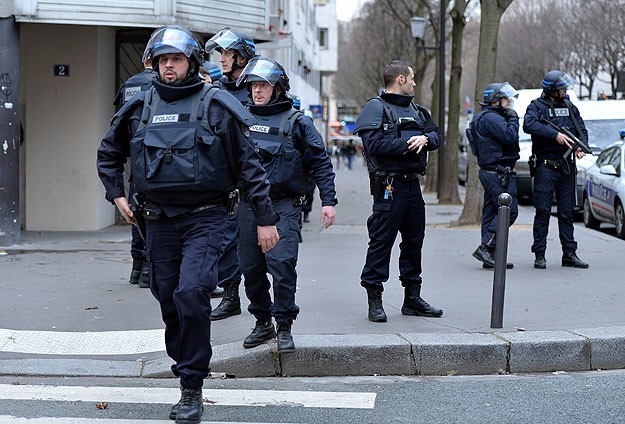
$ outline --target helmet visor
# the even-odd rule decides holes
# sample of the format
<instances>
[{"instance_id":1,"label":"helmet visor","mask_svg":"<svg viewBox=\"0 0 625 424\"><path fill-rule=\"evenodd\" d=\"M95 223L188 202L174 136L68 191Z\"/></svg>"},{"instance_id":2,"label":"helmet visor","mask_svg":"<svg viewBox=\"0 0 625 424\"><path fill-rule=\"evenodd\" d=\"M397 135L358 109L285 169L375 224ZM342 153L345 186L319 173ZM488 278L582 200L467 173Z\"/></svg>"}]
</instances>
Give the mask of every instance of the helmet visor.
<instances>
[{"instance_id":1,"label":"helmet visor","mask_svg":"<svg viewBox=\"0 0 625 424\"><path fill-rule=\"evenodd\" d=\"M499 91L501 97L505 97L506 98L512 100L518 97L520 95L519 94L516 89L507 82L506 81Z\"/></svg>"},{"instance_id":2,"label":"helmet visor","mask_svg":"<svg viewBox=\"0 0 625 424\"><path fill-rule=\"evenodd\" d=\"M194 49L198 49L198 44L194 37L188 33L178 28L165 27L155 32L150 39L146 47L143 58L152 57L162 54L171 53L183 53L185 56L190 57Z\"/></svg>"},{"instance_id":3,"label":"helmet visor","mask_svg":"<svg viewBox=\"0 0 625 424\"><path fill-rule=\"evenodd\" d=\"M560 89L568 89L574 86L574 82L573 78L566 73L562 73L562 74L558 80L554 83L555 88Z\"/></svg>"},{"instance_id":4,"label":"helmet visor","mask_svg":"<svg viewBox=\"0 0 625 424\"><path fill-rule=\"evenodd\" d=\"M257 81L264 81L273 86L275 86L279 79L285 72L275 63L265 58L255 58L250 61L247 66L246 66L237 80L236 85L238 86L242 83Z\"/></svg>"},{"instance_id":5,"label":"helmet visor","mask_svg":"<svg viewBox=\"0 0 625 424\"><path fill-rule=\"evenodd\" d=\"M233 48L238 43L240 43L240 39L238 35L237 35L228 28L224 28L216 34L209 40L205 43L205 50L208 54L219 48L227 50Z\"/></svg>"}]
</instances>

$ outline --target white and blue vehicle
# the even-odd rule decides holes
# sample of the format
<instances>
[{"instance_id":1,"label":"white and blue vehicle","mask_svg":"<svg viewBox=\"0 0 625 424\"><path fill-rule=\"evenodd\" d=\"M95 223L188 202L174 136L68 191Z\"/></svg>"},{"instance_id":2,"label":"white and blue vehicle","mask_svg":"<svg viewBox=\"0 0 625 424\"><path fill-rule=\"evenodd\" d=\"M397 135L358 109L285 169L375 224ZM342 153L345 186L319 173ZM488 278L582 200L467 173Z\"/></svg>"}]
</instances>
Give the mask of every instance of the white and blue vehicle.
<instances>
[{"instance_id":1,"label":"white and blue vehicle","mask_svg":"<svg viewBox=\"0 0 625 424\"><path fill-rule=\"evenodd\" d=\"M614 224L617 237L625 240L625 212L624 208L625 200L625 141L618 141L608 146L602 150L594 164L587 169L583 193L583 217L585 226L595 229L599 228L602 222Z\"/></svg>"}]
</instances>

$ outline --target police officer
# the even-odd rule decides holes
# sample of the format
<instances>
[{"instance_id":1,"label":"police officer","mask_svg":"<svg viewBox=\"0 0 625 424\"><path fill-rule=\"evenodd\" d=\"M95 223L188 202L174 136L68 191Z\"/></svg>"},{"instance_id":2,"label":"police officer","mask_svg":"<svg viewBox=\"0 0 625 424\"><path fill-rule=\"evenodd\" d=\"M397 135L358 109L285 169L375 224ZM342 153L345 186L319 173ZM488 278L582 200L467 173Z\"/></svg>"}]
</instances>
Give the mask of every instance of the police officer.
<instances>
[{"instance_id":1,"label":"police officer","mask_svg":"<svg viewBox=\"0 0 625 424\"><path fill-rule=\"evenodd\" d=\"M494 83L487 86L483 95L482 110L472 119L471 128L467 131L472 149L477 157L480 168L479 178L484 190L481 233L481 244L472 255L482 262L484 268L495 268L495 258L496 234L498 226L498 196L506 191L513 198L510 207L510 226L514 223L518 215L518 204L516 183L514 177L514 167L519 157L519 117L511 106L513 99L518 98L518 93L510 84L506 83ZM512 268L513 264L509 263L506 268Z\"/></svg>"},{"instance_id":2,"label":"police officer","mask_svg":"<svg viewBox=\"0 0 625 424\"><path fill-rule=\"evenodd\" d=\"M247 63L255 54L255 42L247 35L226 27L213 36L205 45L206 52L210 53L215 50L220 53L220 63L222 67L223 76L214 82L215 85L228 91L244 105L249 102L248 92L245 86L237 86L236 82ZM241 281L241 268L239 263L237 242L239 228L236 215L228 217L228 221L224 239L223 254L219 261L219 287L223 287L224 293L223 298L219 305L211 312L211 320L221 320L241 313L239 289Z\"/></svg>"},{"instance_id":3,"label":"police officer","mask_svg":"<svg viewBox=\"0 0 625 424\"><path fill-rule=\"evenodd\" d=\"M298 235L300 231L300 219L308 176L312 175L319 187L322 207L320 221L326 229L335 222L335 205L337 204L332 163L326 152L322 138L315 128L311 119L292 107L292 101L286 96L290 87L288 77L282 66L273 59L259 56L251 60L239 78L238 83L247 85L253 104L247 106L258 121L252 128L254 141L261 156L271 184L270 196L275 209L280 217L278 224L281 240L273 250L265 254L259 249L256 240L256 226L251 206L245 201L239 210L240 238L240 257L246 294L250 302L248 311L256 317L256 326L243 343L244 348L252 348L276 336L276 331L272 322L272 315L277 323L277 340L278 352L292 352L295 348L290 327L300 311L295 303L296 281L296 267L298 255ZM273 292L273 304L270 293L270 283L266 273L272 274Z\"/></svg>"},{"instance_id":4,"label":"police officer","mask_svg":"<svg viewBox=\"0 0 625 424\"><path fill-rule=\"evenodd\" d=\"M131 274L129 280L130 284L136 284L141 288L149 288L149 265L147 261L144 241L135 225L131 226L131 256L133 260ZM122 84L115 97L114 105L120 107L133 97L138 92L148 90L152 85L152 81L156 74L152 68L151 59L148 57L143 57L144 70L141 72L132 76ZM132 198L135 191L131 180L130 187L129 198Z\"/></svg>"},{"instance_id":5,"label":"police officer","mask_svg":"<svg viewBox=\"0 0 625 424\"><path fill-rule=\"evenodd\" d=\"M413 70L409 63L395 59L385 67L383 74L385 89L381 95L369 100L364 106L357 120L354 131L362 138L370 179L371 193L373 197L373 212L367 222L370 241L360 283L367 291L369 309L367 318L374 322L386 322L387 318L382 303L383 283L388 280L391 253L398 231L401 235L399 265L401 285L406 289L401 314L440 317L444 312L421 299L421 254L425 230L425 206L420 186L419 175L425 174L427 161L426 151L436 150L440 143L439 132L428 111L412 101L415 84Z\"/></svg>"},{"instance_id":6,"label":"police officer","mask_svg":"<svg viewBox=\"0 0 625 424\"><path fill-rule=\"evenodd\" d=\"M253 147L248 128L255 120L230 94L204 83L197 74L202 60L202 48L190 31L180 26L165 26L154 32L146 48L158 75L151 89L133 97L113 118L111 128L98 149L97 170L106 190L106 199L114 203L129 223L134 223L133 214L124 195L123 178L123 165L127 157L131 158L133 180L139 193L146 199L141 209L147 225L147 239L152 293L159 302L165 326L165 342L168 355L176 362L171 371L180 376L182 398L172 409L170 417L181 423L199 423L202 415L202 385L209 372L209 365L212 352L210 341L210 291L217 285L217 260L220 255L227 212L226 199L239 180L245 196L253 206L260 250L267 251L275 245L279 238L275 224L278 218L271 205L266 174Z\"/></svg>"},{"instance_id":7,"label":"police officer","mask_svg":"<svg viewBox=\"0 0 625 424\"><path fill-rule=\"evenodd\" d=\"M582 158L585 154L579 148L567 155L574 142L569 137L553 128L541 120L549 121L561 128L566 127L580 139L587 140L588 134L579 112L569 99L565 92L574 85L571 77L558 69L545 73L543 80L543 91L541 97L532 101L528 106L524 119L523 130L531 136L535 166L534 189L533 195L535 211L533 227L533 242L531 250L535 255L534 268L546 269L545 254L553 194L556 195L559 236L562 249L562 266L580 268L588 268L588 264L582 261L576 254L577 244L574 238L573 216L576 192L576 175L575 158Z\"/></svg>"},{"instance_id":8,"label":"police officer","mask_svg":"<svg viewBox=\"0 0 625 424\"><path fill-rule=\"evenodd\" d=\"M248 35L244 33L233 29L229 27L225 27L206 42L205 49L208 55L215 50L220 53L220 63L222 67L223 76L213 83L219 87L227 90L245 105L249 102L248 92L245 86L237 85L237 81L243 70L247 64L256 54L256 47L252 38Z\"/></svg>"}]
</instances>

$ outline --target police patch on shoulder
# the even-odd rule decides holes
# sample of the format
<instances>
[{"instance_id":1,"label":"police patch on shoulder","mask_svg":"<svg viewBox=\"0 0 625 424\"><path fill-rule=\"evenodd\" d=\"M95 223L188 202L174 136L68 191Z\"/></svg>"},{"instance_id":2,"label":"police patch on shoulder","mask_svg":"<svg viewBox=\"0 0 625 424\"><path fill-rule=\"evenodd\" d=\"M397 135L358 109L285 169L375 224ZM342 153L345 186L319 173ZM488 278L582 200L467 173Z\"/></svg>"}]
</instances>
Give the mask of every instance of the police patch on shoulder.
<instances>
[{"instance_id":1,"label":"police patch on shoulder","mask_svg":"<svg viewBox=\"0 0 625 424\"><path fill-rule=\"evenodd\" d=\"M241 125L241 128L243 133L246 137L250 137L251 135L249 127L245 125Z\"/></svg>"}]
</instances>

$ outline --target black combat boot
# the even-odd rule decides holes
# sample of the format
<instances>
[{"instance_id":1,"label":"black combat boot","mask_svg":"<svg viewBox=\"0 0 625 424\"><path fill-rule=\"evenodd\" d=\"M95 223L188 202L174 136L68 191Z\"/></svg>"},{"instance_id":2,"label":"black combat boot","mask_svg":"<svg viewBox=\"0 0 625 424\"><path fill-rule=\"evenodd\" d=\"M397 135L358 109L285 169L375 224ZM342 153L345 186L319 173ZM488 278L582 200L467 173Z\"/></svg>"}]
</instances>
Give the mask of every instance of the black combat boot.
<instances>
[{"instance_id":1,"label":"black combat boot","mask_svg":"<svg viewBox=\"0 0 625 424\"><path fill-rule=\"evenodd\" d=\"M210 297L213 298L222 298L224 295L224 289L220 287L216 287L211 293Z\"/></svg>"},{"instance_id":2,"label":"black combat boot","mask_svg":"<svg viewBox=\"0 0 625 424\"><path fill-rule=\"evenodd\" d=\"M486 246L487 249L493 259L493 262L496 263L496 248L493 246ZM495 265L491 266L491 265L484 262L482 266L483 268L488 269L493 269ZM508 262L507 261L506 265L506 269L513 269L515 264Z\"/></svg>"},{"instance_id":3,"label":"black combat boot","mask_svg":"<svg viewBox=\"0 0 625 424\"><path fill-rule=\"evenodd\" d=\"M129 280L130 285L131 284L138 284L141 276L144 260L141 258L133 258L132 268Z\"/></svg>"},{"instance_id":4,"label":"black combat boot","mask_svg":"<svg viewBox=\"0 0 625 424\"><path fill-rule=\"evenodd\" d=\"M175 420L179 409L180 407L181 401L179 401L179 402L173 405L171 409L169 414L169 418L172 420Z\"/></svg>"},{"instance_id":5,"label":"black combat boot","mask_svg":"<svg viewBox=\"0 0 625 424\"><path fill-rule=\"evenodd\" d=\"M181 400L177 403L178 407L175 416L176 423L185 424L199 424L201 421L203 410L202 388L197 388L197 389L181 387ZM170 413L170 419L174 412L175 404Z\"/></svg>"},{"instance_id":6,"label":"black combat boot","mask_svg":"<svg viewBox=\"0 0 625 424\"><path fill-rule=\"evenodd\" d=\"M241 314L240 298L239 293L239 282L225 284L223 285L224 293L223 297L220 303L211 313L210 320L219 320L227 318L227 317Z\"/></svg>"},{"instance_id":7,"label":"black combat boot","mask_svg":"<svg viewBox=\"0 0 625 424\"><path fill-rule=\"evenodd\" d=\"M369 321L376 322L387 322L387 317L383 308L382 299L382 292L383 291L371 288L367 288L368 304L368 317Z\"/></svg>"},{"instance_id":8,"label":"black combat boot","mask_svg":"<svg viewBox=\"0 0 625 424\"><path fill-rule=\"evenodd\" d=\"M490 248L486 244L482 244L473 252L472 256L482 262L489 267L494 268L495 264L495 259Z\"/></svg>"},{"instance_id":9,"label":"black combat boot","mask_svg":"<svg viewBox=\"0 0 625 424\"><path fill-rule=\"evenodd\" d=\"M138 283L139 288L149 288L150 286L149 271L149 262L146 260L144 260L142 265L141 272Z\"/></svg>"},{"instance_id":10,"label":"black combat boot","mask_svg":"<svg viewBox=\"0 0 625 424\"><path fill-rule=\"evenodd\" d=\"M432 306L420 297L421 284L412 284L405 287L405 296L401 311L403 315L411 315L433 317L439 317L443 315L443 310Z\"/></svg>"},{"instance_id":11,"label":"black combat boot","mask_svg":"<svg viewBox=\"0 0 625 424\"><path fill-rule=\"evenodd\" d=\"M276 337L276 333L275 328L273 324L270 319L266 321L262 320L257 320L254 328L250 335L245 338L243 344L244 348L252 348L258 346L263 343L275 337Z\"/></svg>"},{"instance_id":12,"label":"black combat boot","mask_svg":"<svg viewBox=\"0 0 625 424\"><path fill-rule=\"evenodd\" d=\"M589 265L581 260L576 254L577 253L574 252L570 253L563 253L562 260L562 266L565 267L584 268L584 269L589 267Z\"/></svg>"},{"instance_id":13,"label":"black combat boot","mask_svg":"<svg viewBox=\"0 0 625 424\"><path fill-rule=\"evenodd\" d=\"M287 353L295 351L295 347L293 339L291 332L291 324L282 323L278 323L277 330L277 341L278 353Z\"/></svg>"},{"instance_id":14,"label":"black combat boot","mask_svg":"<svg viewBox=\"0 0 625 424\"><path fill-rule=\"evenodd\" d=\"M546 269L546 265L545 252L535 252L535 255L534 268L539 269Z\"/></svg>"}]
</instances>

